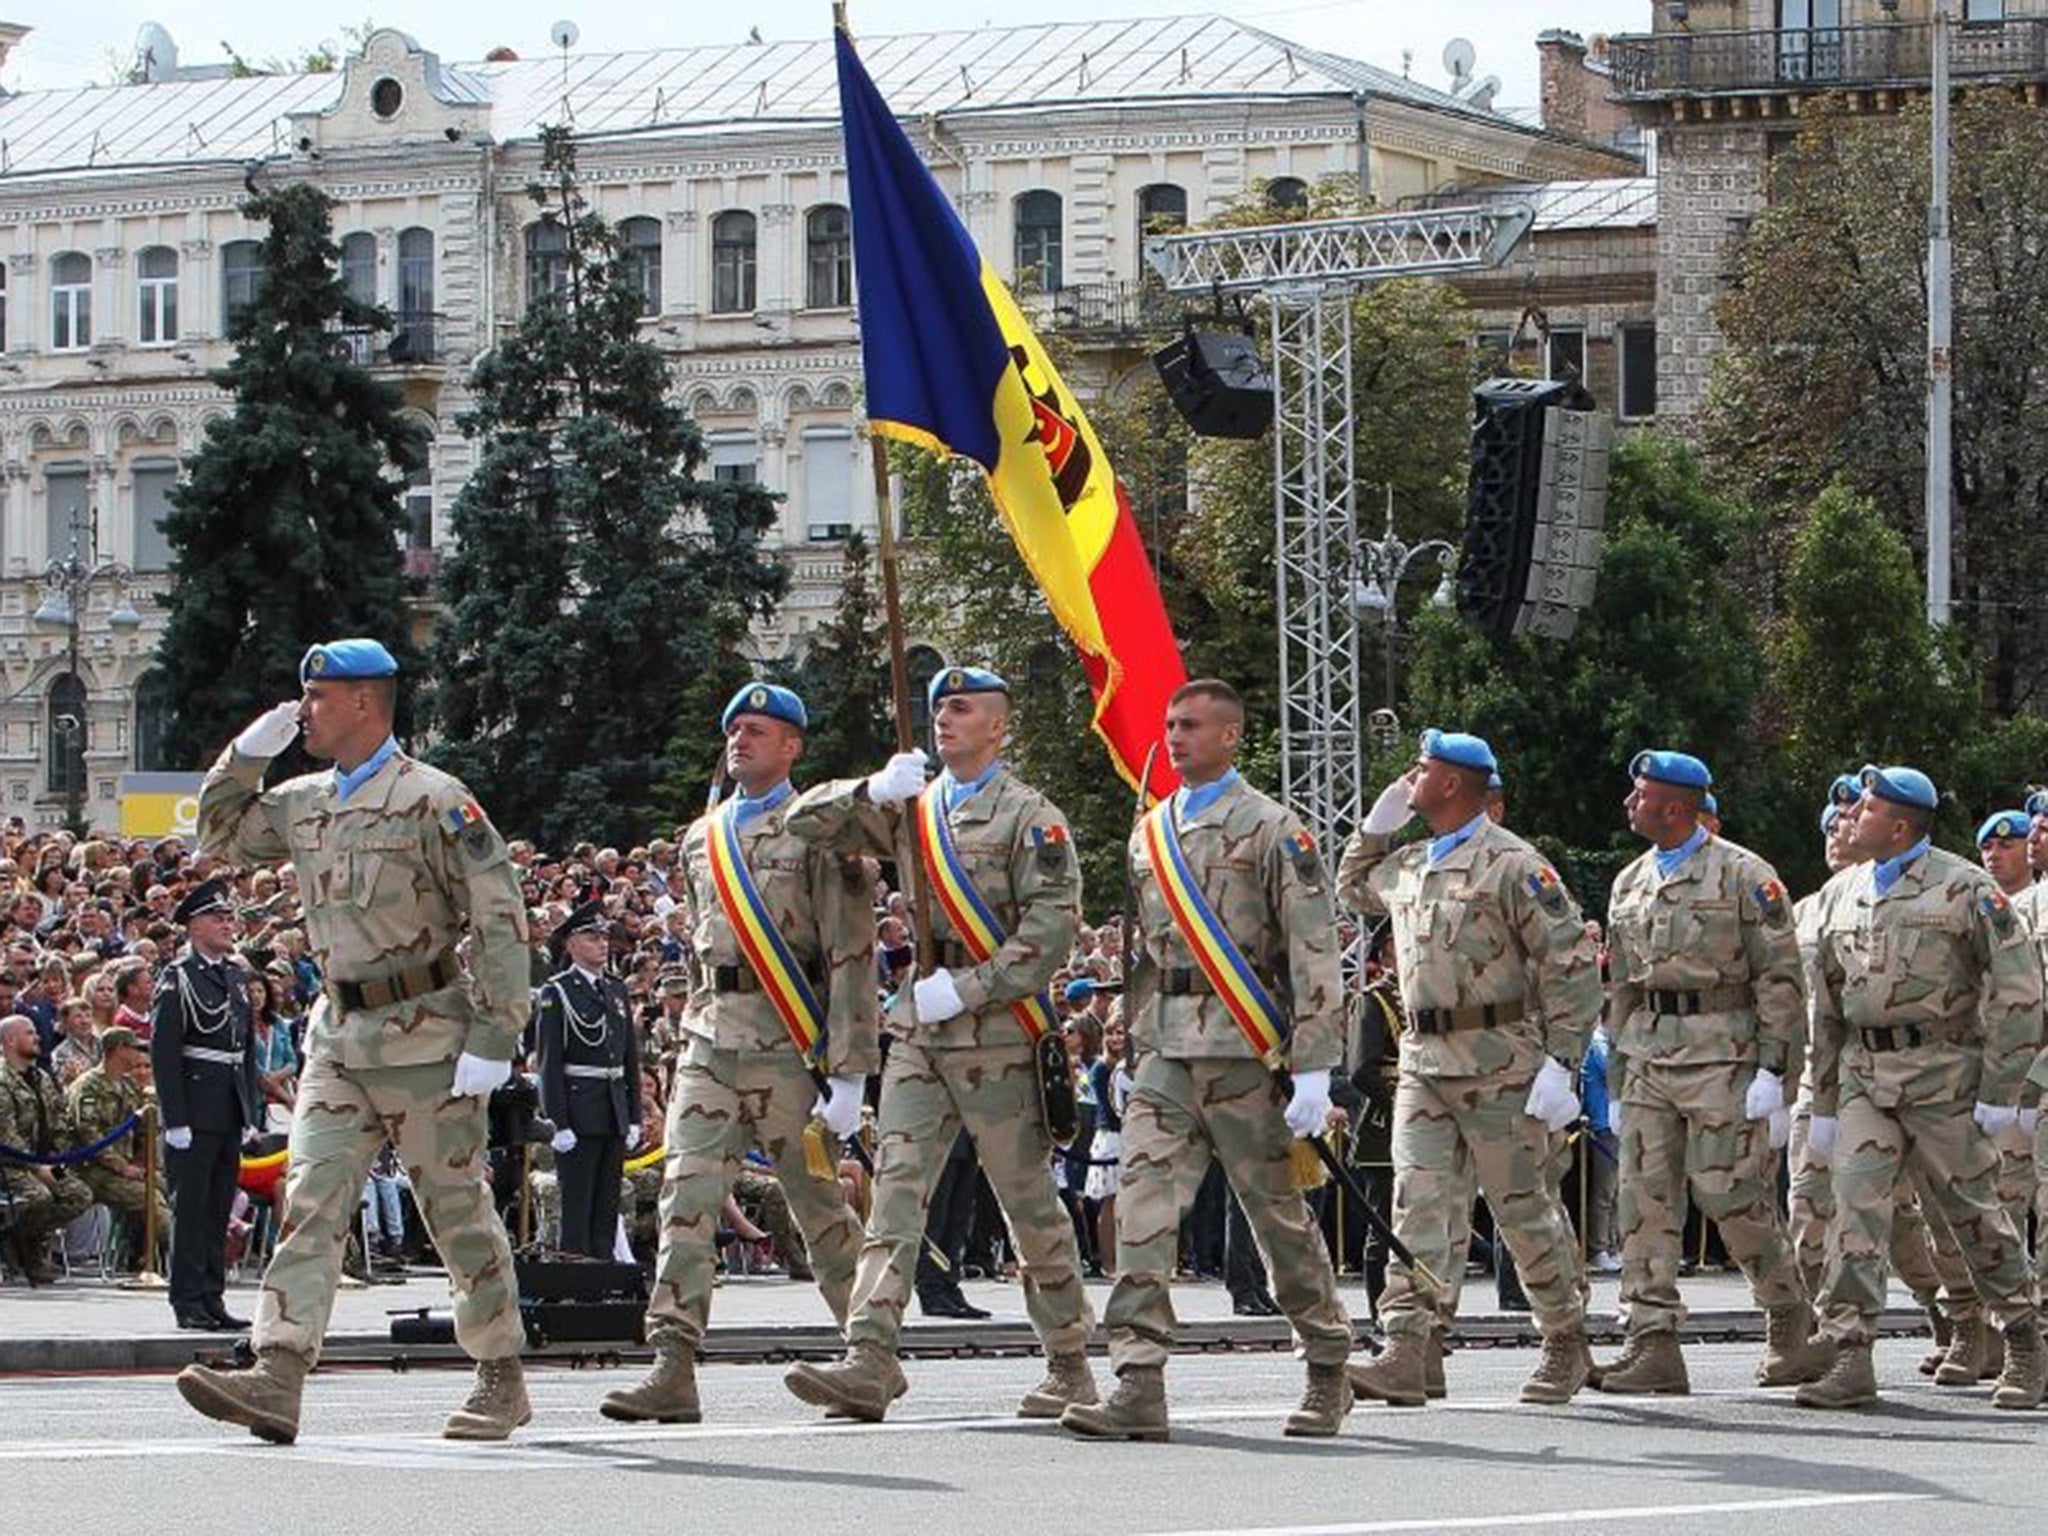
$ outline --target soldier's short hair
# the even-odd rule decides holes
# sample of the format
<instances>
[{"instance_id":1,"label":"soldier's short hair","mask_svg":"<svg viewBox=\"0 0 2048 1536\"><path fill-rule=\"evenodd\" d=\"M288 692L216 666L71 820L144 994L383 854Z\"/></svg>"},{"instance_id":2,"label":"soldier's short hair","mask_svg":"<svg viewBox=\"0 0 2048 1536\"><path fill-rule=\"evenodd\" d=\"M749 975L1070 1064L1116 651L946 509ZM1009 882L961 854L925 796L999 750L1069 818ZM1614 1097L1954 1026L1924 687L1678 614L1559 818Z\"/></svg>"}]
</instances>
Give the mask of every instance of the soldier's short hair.
<instances>
[{"instance_id":1,"label":"soldier's short hair","mask_svg":"<svg viewBox=\"0 0 2048 1536\"><path fill-rule=\"evenodd\" d=\"M1177 688L1169 699L1169 708L1192 698L1205 698L1221 703L1240 724L1246 716L1242 697L1232 685L1220 679L1203 678L1191 680Z\"/></svg>"}]
</instances>

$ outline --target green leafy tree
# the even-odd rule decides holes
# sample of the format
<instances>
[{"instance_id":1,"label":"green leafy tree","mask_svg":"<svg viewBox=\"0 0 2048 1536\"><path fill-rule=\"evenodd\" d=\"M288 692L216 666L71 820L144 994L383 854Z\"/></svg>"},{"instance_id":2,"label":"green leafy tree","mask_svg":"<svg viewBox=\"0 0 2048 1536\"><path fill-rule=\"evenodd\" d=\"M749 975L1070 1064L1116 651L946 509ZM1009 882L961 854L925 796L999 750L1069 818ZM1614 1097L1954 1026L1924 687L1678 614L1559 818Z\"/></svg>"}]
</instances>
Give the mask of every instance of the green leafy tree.
<instances>
[{"instance_id":1,"label":"green leafy tree","mask_svg":"<svg viewBox=\"0 0 2048 1536\"><path fill-rule=\"evenodd\" d=\"M350 361L336 333L389 329L390 316L349 296L339 277L329 198L308 184L258 193L242 206L246 217L267 226L262 248L263 276L253 299L228 318L234 357L211 381L234 397L232 412L212 423L172 497L165 526L174 581L163 601L170 615L158 652L173 715L166 746L175 760L200 764L262 708L298 691L298 663L309 644L343 635L376 635L399 656L403 673L413 672L401 552L405 472L425 458L426 434L400 414L401 394Z\"/></svg>"},{"instance_id":2,"label":"green leafy tree","mask_svg":"<svg viewBox=\"0 0 2048 1536\"><path fill-rule=\"evenodd\" d=\"M457 424L480 444L477 468L452 509L456 551L442 572L447 616L435 639L432 714L442 739L434 757L472 785L502 824L560 847L581 838L637 839L660 801L675 812L672 788L698 761L672 752L672 738L715 758L717 707L711 685L730 677L750 624L772 611L787 575L761 544L774 516L774 498L761 487L696 479L705 451L700 432L668 395L669 367L660 350L640 336L641 292L609 225L589 209L577 185L574 142L566 129L543 130L543 175L529 194L567 236L558 284L529 303L516 333L478 362L472 382L474 406Z\"/></svg>"},{"instance_id":3,"label":"green leafy tree","mask_svg":"<svg viewBox=\"0 0 2048 1536\"><path fill-rule=\"evenodd\" d=\"M891 726L886 633L873 580L874 566L866 538L856 531L844 541L845 571L833 617L813 639L798 665L786 669L787 681L805 701L811 725L801 771L808 782L862 775L872 771L893 749L895 737Z\"/></svg>"}]
</instances>

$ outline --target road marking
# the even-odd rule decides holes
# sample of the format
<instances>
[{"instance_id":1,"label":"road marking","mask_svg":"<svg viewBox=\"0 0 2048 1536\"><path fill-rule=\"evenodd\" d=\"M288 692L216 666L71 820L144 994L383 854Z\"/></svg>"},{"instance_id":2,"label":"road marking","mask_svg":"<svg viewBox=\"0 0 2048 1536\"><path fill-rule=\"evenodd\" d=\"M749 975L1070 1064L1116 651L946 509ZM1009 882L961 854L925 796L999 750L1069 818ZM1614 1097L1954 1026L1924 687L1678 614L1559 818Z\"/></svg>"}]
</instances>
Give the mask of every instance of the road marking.
<instances>
[{"instance_id":1,"label":"road marking","mask_svg":"<svg viewBox=\"0 0 2048 1536\"><path fill-rule=\"evenodd\" d=\"M1334 1524L1238 1527L1156 1533L1152 1536L1378 1536L1383 1533L1505 1529L1750 1513L1771 1513L1824 1508L1925 1501L1933 1495L1916 1493L1800 1495L1728 1502L1594 1508L1468 1516L1445 1516Z\"/></svg>"}]
</instances>

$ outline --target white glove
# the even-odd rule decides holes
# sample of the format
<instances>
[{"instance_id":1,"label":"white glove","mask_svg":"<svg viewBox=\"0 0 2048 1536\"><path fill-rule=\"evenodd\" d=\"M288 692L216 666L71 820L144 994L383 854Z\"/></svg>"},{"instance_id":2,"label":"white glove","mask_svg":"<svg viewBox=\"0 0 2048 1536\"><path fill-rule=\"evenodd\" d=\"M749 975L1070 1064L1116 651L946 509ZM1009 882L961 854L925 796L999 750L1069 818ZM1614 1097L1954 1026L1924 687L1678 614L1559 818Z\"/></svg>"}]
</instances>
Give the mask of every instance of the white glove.
<instances>
[{"instance_id":1,"label":"white glove","mask_svg":"<svg viewBox=\"0 0 2048 1536\"><path fill-rule=\"evenodd\" d=\"M864 1077L859 1074L840 1074L829 1077L812 1110L813 1117L822 1121L833 1136L843 1140L858 1128L864 1087Z\"/></svg>"},{"instance_id":2,"label":"white glove","mask_svg":"<svg viewBox=\"0 0 2048 1536\"><path fill-rule=\"evenodd\" d=\"M2018 1126L2019 1112L2016 1108L1990 1105L1980 1101L1975 1104L1973 1118L1980 1128L1989 1136L1998 1137L2001 1133Z\"/></svg>"},{"instance_id":3,"label":"white glove","mask_svg":"<svg viewBox=\"0 0 2048 1536\"><path fill-rule=\"evenodd\" d=\"M1785 1105L1782 1079L1776 1074L1760 1068L1748 1088L1745 1097L1745 1118L1752 1120L1765 1119L1778 1113Z\"/></svg>"},{"instance_id":4,"label":"white glove","mask_svg":"<svg viewBox=\"0 0 2048 1536\"><path fill-rule=\"evenodd\" d=\"M925 771L928 758L921 748L893 755L882 769L870 775L866 782L869 800L877 806L909 800L919 794L925 786Z\"/></svg>"},{"instance_id":5,"label":"white glove","mask_svg":"<svg viewBox=\"0 0 2048 1536\"><path fill-rule=\"evenodd\" d=\"M964 1005L949 970L940 969L927 976L919 978L913 984L915 1016L919 1022L940 1023L962 1013Z\"/></svg>"},{"instance_id":6,"label":"white glove","mask_svg":"<svg viewBox=\"0 0 2048 1536\"><path fill-rule=\"evenodd\" d=\"M235 740L234 747L239 755L250 758L270 759L280 755L294 740L300 729L298 701L286 701L273 706L242 730Z\"/></svg>"},{"instance_id":7,"label":"white glove","mask_svg":"<svg viewBox=\"0 0 2048 1536\"><path fill-rule=\"evenodd\" d=\"M566 1128L557 1130L550 1143L552 1150L558 1154L567 1153L574 1150L578 1142L578 1137L573 1130Z\"/></svg>"},{"instance_id":8,"label":"white glove","mask_svg":"<svg viewBox=\"0 0 2048 1536\"><path fill-rule=\"evenodd\" d=\"M1323 1129L1331 1106L1330 1089L1330 1071L1325 1068L1294 1073L1291 1096L1285 1110L1286 1123L1296 1138L1318 1135Z\"/></svg>"},{"instance_id":9,"label":"white glove","mask_svg":"<svg viewBox=\"0 0 2048 1536\"><path fill-rule=\"evenodd\" d=\"M1837 1138L1838 1122L1836 1117L1816 1114L1811 1115L1807 1143L1809 1154L1814 1162L1821 1166L1831 1166L1833 1153Z\"/></svg>"},{"instance_id":10,"label":"white glove","mask_svg":"<svg viewBox=\"0 0 2048 1536\"><path fill-rule=\"evenodd\" d=\"M1385 836L1397 831L1411 819L1413 785L1405 775L1386 786L1381 792L1361 825L1361 830L1368 835Z\"/></svg>"},{"instance_id":11,"label":"white glove","mask_svg":"<svg viewBox=\"0 0 2048 1536\"><path fill-rule=\"evenodd\" d=\"M2041 1112L2038 1108L2028 1109L2024 1108L2018 1111L2018 1125L2024 1136L2030 1141L2035 1137Z\"/></svg>"},{"instance_id":12,"label":"white glove","mask_svg":"<svg viewBox=\"0 0 2048 1536\"><path fill-rule=\"evenodd\" d=\"M193 1134L190 1128L185 1126L166 1127L163 1134L165 1142L171 1149L181 1151L187 1150L192 1146Z\"/></svg>"},{"instance_id":13,"label":"white glove","mask_svg":"<svg viewBox=\"0 0 2048 1536\"><path fill-rule=\"evenodd\" d=\"M1554 1058L1546 1057L1534 1081L1525 1105L1525 1113L1542 1122L1552 1131L1560 1130L1574 1120L1580 1112L1580 1101L1573 1087L1573 1074Z\"/></svg>"},{"instance_id":14,"label":"white glove","mask_svg":"<svg viewBox=\"0 0 2048 1536\"><path fill-rule=\"evenodd\" d=\"M464 1051L456 1061L450 1095L456 1098L489 1094L509 1080L512 1071L510 1061L489 1061Z\"/></svg>"},{"instance_id":15,"label":"white glove","mask_svg":"<svg viewBox=\"0 0 2048 1536\"><path fill-rule=\"evenodd\" d=\"M625 1140L628 1151L637 1152L642 1145L643 1137L642 1127L636 1123L628 1127Z\"/></svg>"},{"instance_id":16,"label":"white glove","mask_svg":"<svg viewBox=\"0 0 2048 1536\"><path fill-rule=\"evenodd\" d=\"M1791 1109L1781 1107L1771 1112L1768 1117L1768 1145L1773 1150L1781 1149L1786 1146L1789 1140L1791 1124Z\"/></svg>"}]
</instances>

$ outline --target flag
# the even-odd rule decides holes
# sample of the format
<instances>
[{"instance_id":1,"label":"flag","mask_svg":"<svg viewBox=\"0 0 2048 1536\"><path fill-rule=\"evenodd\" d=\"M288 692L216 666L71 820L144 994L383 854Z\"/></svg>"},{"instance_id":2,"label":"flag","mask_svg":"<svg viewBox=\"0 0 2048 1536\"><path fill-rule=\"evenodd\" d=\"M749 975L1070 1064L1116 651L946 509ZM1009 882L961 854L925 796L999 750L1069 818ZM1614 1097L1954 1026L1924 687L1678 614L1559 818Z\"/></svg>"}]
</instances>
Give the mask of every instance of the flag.
<instances>
[{"instance_id":1,"label":"flag","mask_svg":"<svg viewBox=\"0 0 2048 1536\"><path fill-rule=\"evenodd\" d=\"M1007 289L986 262L859 61L848 34L839 30L836 45L869 425L873 432L976 461L987 475L998 512L1056 619L1078 652L1094 698L1094 724L1118 772L1135 788L1152 745L1161 742L1167 700L1186 677L1177 642L1126 496L1073 393L1068 390ZM1178 782L1162 750L1154 759L1148 791L1169 794Z\"/></svg>"}]
</instances>

